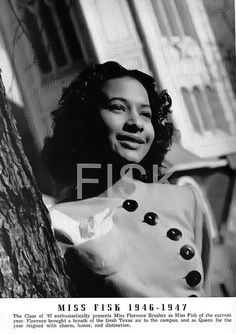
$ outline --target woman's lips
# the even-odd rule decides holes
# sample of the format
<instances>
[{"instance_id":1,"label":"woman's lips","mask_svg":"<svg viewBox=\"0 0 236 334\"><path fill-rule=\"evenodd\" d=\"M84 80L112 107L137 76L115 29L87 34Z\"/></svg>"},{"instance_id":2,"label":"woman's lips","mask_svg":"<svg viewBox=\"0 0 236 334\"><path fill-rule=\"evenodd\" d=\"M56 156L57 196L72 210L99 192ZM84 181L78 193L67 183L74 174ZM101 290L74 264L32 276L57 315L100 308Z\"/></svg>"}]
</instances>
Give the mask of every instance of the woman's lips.
<instances>
[{"instance_id":1,"label":"woman's lips","mask_svg":"<svg viewBox=\"0 0 236 334\"><path fill-rule=\"evenodd\" d=\"M135 135L118 135L117 138L121 145L126 148L135 150L136 149L146 142L144 140L142 137Z\"/></svg>"},{"instance_id":2,"label":"woman's lips","mask_svg":"<svg viewBox=\"0 0 236 334\"><path fill-rule=\"evenodd\" d=\"M141 137L137 135L131 134L129 135L117 135L117 139L120 141L134 142L135 143L140 144L144 144L145 142L145 140Z\"/></svg>"}]
</instances>

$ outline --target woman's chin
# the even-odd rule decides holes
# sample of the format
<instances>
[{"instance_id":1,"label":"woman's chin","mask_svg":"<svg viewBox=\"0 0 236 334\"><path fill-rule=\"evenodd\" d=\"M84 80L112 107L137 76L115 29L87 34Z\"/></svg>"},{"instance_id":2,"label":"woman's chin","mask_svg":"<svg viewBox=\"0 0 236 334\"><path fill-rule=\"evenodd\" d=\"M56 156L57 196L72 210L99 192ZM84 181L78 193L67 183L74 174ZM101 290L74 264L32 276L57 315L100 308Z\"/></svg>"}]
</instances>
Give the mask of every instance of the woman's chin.
<instances>
[{"instance_id":1,"label":"woman's chin","mask_svg":"<svg viewBox=\"0 0 236 334\"><path fill-rule=\"evenodd\" d=\"M123 160L124 164L139 164L140 162L143 158L144 157L140 157L140 156L137 152L133 151L130 150L129 152L125 152L125 155L124 153L119 155L118 153L120 159Z\"/></svg>"}]
</instances>

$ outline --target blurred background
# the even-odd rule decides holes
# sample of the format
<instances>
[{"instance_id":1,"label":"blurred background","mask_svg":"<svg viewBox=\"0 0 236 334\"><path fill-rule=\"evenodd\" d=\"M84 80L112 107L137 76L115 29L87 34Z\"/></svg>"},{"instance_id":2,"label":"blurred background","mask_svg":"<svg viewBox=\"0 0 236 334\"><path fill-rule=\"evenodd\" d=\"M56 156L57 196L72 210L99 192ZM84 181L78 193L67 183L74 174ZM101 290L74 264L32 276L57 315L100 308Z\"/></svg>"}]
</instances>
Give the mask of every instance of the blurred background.
<instances>
[{"instance_id":1,"label":"blurred background","mask_svg":"<svg viewBox=\"0 0 236 334\"><path fill-rule=\"evenodd\" d=\"M198 191L209 219L214 243L212 296L236 296L236 262L235 258L236 242L236 104L235 22L234 0L0 0L0 66L10 109L14 113L25 150L42 193L53 196L55 186L39 158L45 137L52 135L50 112L57 107L62 88L68 85L79 72L92 63L101 63L111 60L117 61L127 68L135 68L153 75L160 89L167 89L173 100L173 122L182 135L175 138L173 146L166 157L164 165L173 172L171 182L179 184L193 184Z\"/></svg>"}]
</instances>

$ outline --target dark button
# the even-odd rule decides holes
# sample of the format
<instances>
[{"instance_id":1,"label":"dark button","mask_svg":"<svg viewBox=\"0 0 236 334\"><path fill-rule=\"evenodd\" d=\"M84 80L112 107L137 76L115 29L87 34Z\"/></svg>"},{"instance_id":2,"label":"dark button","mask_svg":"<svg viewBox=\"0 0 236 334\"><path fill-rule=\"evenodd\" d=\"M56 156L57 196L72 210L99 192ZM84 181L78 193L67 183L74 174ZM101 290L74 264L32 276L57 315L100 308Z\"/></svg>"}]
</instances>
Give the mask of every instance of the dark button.
<instances>
[{"instance_id":1,"label":"dark button","mask_svg":"<svg viewBox=\"0 0 236 334\"><path fill-rule=\"evenodd\" d=\"M194 258L195 252L195 251L193 247L189 245L183 245L185 246L181 247L180 251L180 255L186 260L190 260L193 256Z\"/></svg>"},{"instance_id":2,"label":"dark button","mask_svg":"<svg viewBox=\"0 0 236 334\"><path fill-rule=\"evenodd\" d=\"M185 278L187 283L190 287L194 287L198 285L200 283L201 279L201 274L197 271L194 270L194 271L189 272Z\"/></svg>"},{"instance_id":3,"label":"dark button","mask_svg":"<svg viewBox=\"0 0 236 334\"><path fill-rule=\"evenodd\" d=\"M175 228L171 228L173 229L168 230L167 235L168 238L172 240L177 241L182 237L182 232L179 230Z\"/></svg>"},{"instance_id":4,"label":"dark button","mask_svg":"<svg viewBox=\"0 0 236 334\"><path fill-rule=\"evenodd\" d=\"M187 296L190 297L197 297L199 296L192 294L194 295Z\"/></svg>"},{"instance_id":5,"label":"dark button","mask_svg":"<svg viewBox=\"0 0 236 334\"><path fill-rule=\"evenodd\" d=\"M133 200L128 199L124 201L122 207L127 211L132 212L136 210L138 206L138 203L134 200Z\"/></svg>"},{"instance_id":6,"label":"dark button","mask_svg":"<svg viewBox=\"0 0 236 334\"><path fill-rule=\"evenodd\" d=\"M144 222L150 225L157 225L160 221L159 217L156 213L152 212L149 212L145 214L144 217Z\"/></svg>"}]
</instances>

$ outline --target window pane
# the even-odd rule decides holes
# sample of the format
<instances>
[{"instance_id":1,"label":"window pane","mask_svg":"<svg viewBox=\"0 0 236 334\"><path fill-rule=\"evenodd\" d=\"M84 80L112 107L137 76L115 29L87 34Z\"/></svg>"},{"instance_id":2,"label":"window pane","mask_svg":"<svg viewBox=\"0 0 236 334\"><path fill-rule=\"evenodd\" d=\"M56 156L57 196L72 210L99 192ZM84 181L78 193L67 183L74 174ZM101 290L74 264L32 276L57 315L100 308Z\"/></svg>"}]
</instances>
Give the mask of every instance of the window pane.
<instances>
[{"instance_id":1,"label":"window pane","mask_svg":"<svg viewBox=\"0 0 236 334\"><path fill-rule=\"evenodd\" d=\"M82 52L81 47L78 41L74 28L69 12L69 8L65 4L64 0L59 0L61 1L55 1L55 8L58 15L65 38L68 47L70 52L70 54L73 60L77 60L82 58Z\"/></svg>"},{"instance_id":2,"label":"window pane","mask_svg":"<svg viewBox=\"0 0 236 334\"><path fill-rule=\"evenodd\" d=\"M230 134L229 125L226 119L222 105L217 92L216 90L209 86L206 86L206 94L210 105L213 112L214 117L217 127L218 128Z\"/></svg>"},{"instance_id":3,"label":"window pane","mask_svg":"<svg viewBox=\"0 0 236 334\"><path fill-rule=\"evenodd\" d=\"M166 15L165 10L164 8L161 0L153 0L152 3L157 20L159 26L161 31L162 35L167 37L172 35L171 29L169 24L168 19Z\"/></svg>"},{"instance_id":4,"label":"window pane","mask_svg":"<svg viewBox=\"0 0 236 334\"><path fill-rule=\"evenodd\" d=\"M202 133L202 131L198 118L196 114L196 111L193 103L191 97L190 92L185 88L181 88L181 90L186 107L192 124L194 128L194 130L200 134Z\"/></svg>"},{"instance_id":5,"label":"window pane","mask_svg":"<svg viewBox=\"0 0 236 334\"><path fill-rule=\"evenodd\" d=\"M194 27L190 13L187 6L185 2L185 0L174 0L179 16L181 20L184 31L184 34L192 37L196 40L198 40L198 39L195 28Z\"/></svg>"},{"instance_id":6,"label":"window pane","mask_svg":"<svg viewBox=\"0 0 236 334\"><path fill-rule=\"evenodd\" d=\"M55 60L58 67L62 67L62 66L66 65L66 59L61 42L59 38L57 28L54 21L52 14L49 8L44 2L45 1L41 1L40 4L40 12L43 24L43 26L48 37L49 42L52 49Z\"/></svg>"},{"instance_id":7,"label":"window pane","mask_svg":"<svg viewBox=\"0 0 236 334\"><path fill-rule=\"evenodd\" d=\"M210 113L209 107L204 99L203 93L202 92L199 87L194 87L193 92L198 108L201 114L202 119L204 124L204 128L207 130L214 130L214 121L212 118L211 111Z\"/></svg>"},{"instance_id":8,"label":"window pane","mask_svg":"<svg viewBox=\"0 0 236 334\"><path fill-rule=\"evenodd\" d=\"M182 36L183 34L183 29L181 23L179 19L177 10L176 10L174 1L172 0L162 0L163 5L165 9L165 10L168 20L171 30L173 36Z\"/></svg>"},{"instance_id":9,"label":"window pane","mask_svg":"<svg viewBox=\"0 0 236 334\"><path fill-rule=\"evenodd\" d=\"M26 8L24 12L24 17L27 29L28 34L29 34L33 49L34 49L35 55L37 59L37 62L41 70L44 74L48 73L52 71L52 69L46 49L42 39L42 34L39 29L35 16L31 11Z\"/></svg>"}]
</instances>

